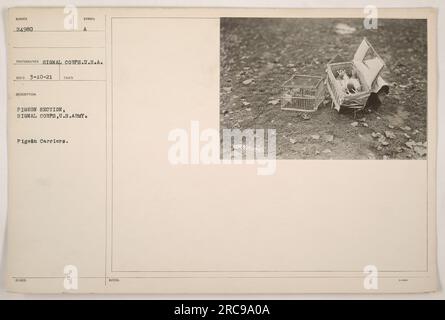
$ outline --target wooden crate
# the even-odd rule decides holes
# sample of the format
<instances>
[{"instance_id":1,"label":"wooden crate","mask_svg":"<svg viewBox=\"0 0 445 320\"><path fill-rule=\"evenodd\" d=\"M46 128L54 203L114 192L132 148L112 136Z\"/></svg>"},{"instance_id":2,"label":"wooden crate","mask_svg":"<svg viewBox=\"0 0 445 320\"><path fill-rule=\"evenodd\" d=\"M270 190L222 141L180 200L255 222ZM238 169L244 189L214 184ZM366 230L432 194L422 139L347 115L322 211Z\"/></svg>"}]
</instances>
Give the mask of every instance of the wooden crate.
<instances>
[{"instance_id":1,"label":"wooden crate","mask_svg":"<svg viewBox=\"0 0 445 320\"><path fill-rule=\"evenodd\" d=\"M357 50L352 61L344 62L338 62L328 63L326 71L327 75L326 84L329 93L332 99L333 107L338 111L343 107L360 109L365 107L367 101L372 92L376 93L384 86L388 86L386 82L382 79L380 75L385 65L384 62L365 37ZM355 92L345 89L344 82L338 77L342 69L348 74L352 74L354 79L357 79L360 83L361 87L359 91Z\"/></svg>"}]
</instances>

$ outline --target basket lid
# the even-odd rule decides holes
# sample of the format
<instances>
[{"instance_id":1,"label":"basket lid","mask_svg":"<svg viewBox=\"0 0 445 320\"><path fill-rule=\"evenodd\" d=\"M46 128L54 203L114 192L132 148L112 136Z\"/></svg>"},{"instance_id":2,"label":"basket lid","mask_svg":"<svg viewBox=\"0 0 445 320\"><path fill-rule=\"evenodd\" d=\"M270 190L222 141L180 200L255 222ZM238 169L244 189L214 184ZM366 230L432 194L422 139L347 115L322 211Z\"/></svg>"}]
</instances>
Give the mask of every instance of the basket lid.
<instances>
[{"instance_id":1,"label":"basket lid","mask_svg":"<svg viewBox=\"0 0 445 320\"><path fill-rule=\"evenodd\" d=\"M384 61L380 57L365 37L361 43L354 55L354 62L359 66L363 73L365 77L367 83L371 86L374 81L378 76L385 65Z\"/></svg>"}]
</instances>

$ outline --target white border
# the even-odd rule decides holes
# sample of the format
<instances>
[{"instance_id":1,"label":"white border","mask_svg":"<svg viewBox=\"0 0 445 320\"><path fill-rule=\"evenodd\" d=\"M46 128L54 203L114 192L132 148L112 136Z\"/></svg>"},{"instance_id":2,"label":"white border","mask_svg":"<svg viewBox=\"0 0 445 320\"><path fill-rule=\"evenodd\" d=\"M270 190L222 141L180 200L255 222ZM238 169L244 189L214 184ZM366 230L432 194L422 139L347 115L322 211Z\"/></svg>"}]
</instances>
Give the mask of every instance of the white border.
<instances>
[{"instance_id":1,"label":"white border","mask_svg":"<svg viewBox=\"0 0 445 320\"><path fill-rule=\"evenodd\" d=\"M5 31L7 12L7 8L18 6L64 6L68 4L72 4L80 7L85 6L116 6L127 7L131 6L198 7L256 7L307 8L338 8L338 0L323 0L299 1L293 0L191 0L187 1L173 0L108 0L104 1L96 0L65 1L59 0L2 0L0 6L1 11L0 22L0 299L99 299L103 298L114 299L188 299L192 298L201 299L268 299L445 299L445 291L441 287L437 293L425 294L388 294L384 295L324 294L274 295L163 295L36 295L12 294L5 292L5 235L7 199L7 167L6 124L7 86L6 73L7 65ZM437 39L438 43L438 95L438 109L437 191L438 268L440 279L445 279L445 145L445 135L444 131L445 117L441 107L445 99L445 82L440 80L445 74L445 41L442 33L445 32L445 22L444 18L445 4L444 0L376 0L372 1L356 0L342 0L342 7L356 8L374 4L377 8L392 7L435 7L439 9Z\"/></svg>"}]
</instances>

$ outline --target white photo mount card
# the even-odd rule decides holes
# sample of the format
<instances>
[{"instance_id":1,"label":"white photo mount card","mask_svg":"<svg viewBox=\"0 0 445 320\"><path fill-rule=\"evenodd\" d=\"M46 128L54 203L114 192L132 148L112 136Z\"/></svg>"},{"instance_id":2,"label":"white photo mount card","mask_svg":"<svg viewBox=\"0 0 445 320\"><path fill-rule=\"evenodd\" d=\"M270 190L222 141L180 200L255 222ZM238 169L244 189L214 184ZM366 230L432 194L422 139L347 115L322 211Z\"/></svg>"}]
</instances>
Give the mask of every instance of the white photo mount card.
<instances>
[{"instance_id":1,"label":"white photo mount card","mask_svg":"<svg viewBox=\"0 0 445 320\"><path fill-rule=\"evenodd\" d=\"M54 293L355 293L428 292L437 290L436 247L436 131L437 97L436 13L434 9L378 9L370 16L358 9L236 9L66 8L10 8L8 30L8 146L9 176L8 251L8 287L11 292Z\"/></svg>"}]
</instances>

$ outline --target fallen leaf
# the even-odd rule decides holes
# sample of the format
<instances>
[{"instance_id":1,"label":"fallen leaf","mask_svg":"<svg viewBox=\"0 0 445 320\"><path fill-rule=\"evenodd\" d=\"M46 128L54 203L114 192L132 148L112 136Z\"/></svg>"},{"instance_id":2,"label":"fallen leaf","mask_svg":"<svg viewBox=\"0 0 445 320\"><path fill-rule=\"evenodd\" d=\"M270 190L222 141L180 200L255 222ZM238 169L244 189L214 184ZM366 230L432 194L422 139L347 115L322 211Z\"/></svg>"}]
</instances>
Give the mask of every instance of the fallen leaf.
<instances>
[{"instance_id":1,"label":"fallen leaf","mask_svg":"<svg viewBox=\"0 0 445 320\"><path fill-rule=\"evenodd\" d=\"M278 104L280 100L278 99L274 99L276 100L272 100L267 103L270 104L274 105Z\"/></svg>"},{"instance_id":2,"label":"fallen leaf","mask_svg":"<svg viewBox=\"0 0 445 320\"><path fill-rule=\"evenodd\" d=\"M327 135L326 134L325 139L327 142L332 142L334 140L334 136L332 135Z\"/></svg>"},{"instance_id":3,"label":"fallen leaf","mask_svg":"<svg viewBox=\"0 0 445 320\"><path fill-rule=\"evenodd\" d=\"M248 79L246 81L245 79L242 83L245 85L248 85L253 82L253 79Z\"/></svg>"},{"instance_id":4,"label":"fallen leaf","mask_svg":"<svg viewBox=\"0 0 445 320\"><path fill-rule=\"evenodd\" d=\"M358 126L358 122L355 122L351 123L351 126L356 127Z\"/></svg>"},{"instance_id":5,"label":"fallen leaf","mask_svg":"<svg viewBox=\"0 0 445 320\"><path fill-rule=\"evenodd\" d=\"M311 135L311 138L315 140L319 140L320 139L320 135Z\"/></svg>"},{"instance_id":6,"label":"fallen leaf","mask_svg":"<svg viewBox=\"0 0 445 320\"><path fill-rule=\"evenodd\" d=\"M325 149L321 152L326 153L331 153L331 150L329 149Z\"/></svg>"},{"instance_id":7,"label":"fallen leaf","mask_svg":"<svg viewBox=\"0 0 445 320\"><path fill-rule=\"evenodd\" d=\"M417 144L412 140L409 141L404 144L411 149L413 149L413 147Z\"/></svg>"},{"instance_id":8,"label":"fallen leaf","mask_svg":"<svg viewBox=\"0 0 445 320\"><path fill-rule=\"evenodd\" d=\"M395 139L396 137L396 135L391 131L385 131L385 136L390 139Z\"/></svg>"},{"instance_id":9,"label":"fallen leaf","mask_svg":"<svg viewBox=\"0 0 445 320\"><path fill-rule=\"evenodd\" d=\"M415 146L414 149L415 152L421 156L423 156L427 154L426 148L418 146Z\"/></svg>"},{"instance_id":10,"label":"fallen leaf","mask_svg":"<svg viewBox=\"0 0 445 320\"><path fill-rule=\"evenodd\" d=\"M389 145L389 143L384 136L380 136L382 137L379 137L378 141L381 145L385 146Z\"/></svg>"}]
</instances>

